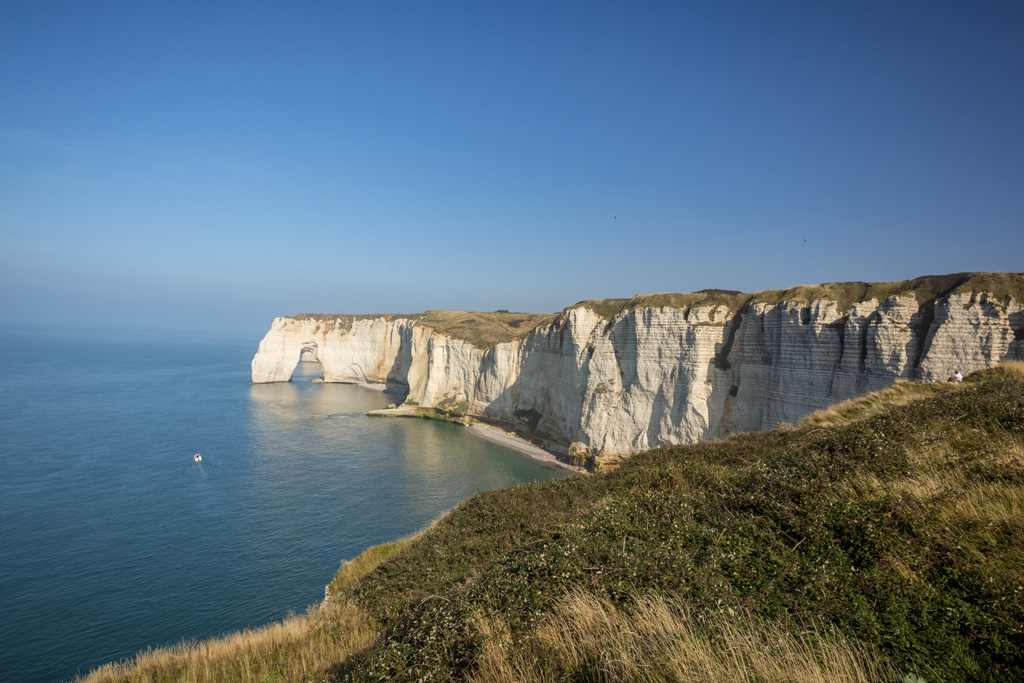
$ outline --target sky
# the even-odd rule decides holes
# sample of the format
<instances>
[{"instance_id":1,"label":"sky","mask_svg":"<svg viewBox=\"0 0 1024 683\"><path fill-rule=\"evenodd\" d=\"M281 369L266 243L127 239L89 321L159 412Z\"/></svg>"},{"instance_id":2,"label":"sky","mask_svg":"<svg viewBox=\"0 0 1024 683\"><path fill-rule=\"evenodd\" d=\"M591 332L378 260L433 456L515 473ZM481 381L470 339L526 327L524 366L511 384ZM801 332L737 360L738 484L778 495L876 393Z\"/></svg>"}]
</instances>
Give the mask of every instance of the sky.
<instances>
[{"instance_id":1,"label":"sky","mask_svg":"<svg viewBox=\"0 0 1024 683\"><path fill-rule=\"evenodd\" d=\"M276 316L301 313L406 313L435 309L554 312L581 300L715 288L754 291L833 281L890 281L957 271L1024 271L1024 2L763 2L745 1L600 2L596 0L284 2L11 0L0 3L0 326L142 330L260 337Z\"/></svg>"}]
</instances>

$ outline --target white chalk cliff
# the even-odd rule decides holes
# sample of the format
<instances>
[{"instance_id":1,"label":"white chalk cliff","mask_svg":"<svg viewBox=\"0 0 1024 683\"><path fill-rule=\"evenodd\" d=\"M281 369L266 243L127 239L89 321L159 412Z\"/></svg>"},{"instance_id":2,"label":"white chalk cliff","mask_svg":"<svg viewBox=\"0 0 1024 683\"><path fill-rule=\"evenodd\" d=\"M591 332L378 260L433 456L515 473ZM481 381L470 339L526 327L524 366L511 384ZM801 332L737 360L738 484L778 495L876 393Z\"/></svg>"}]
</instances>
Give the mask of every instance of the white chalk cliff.
<instances>
[{"instance_id":1,"label":"white chalk cliff","mask_svg":"<svg viewBox=\"0 0 1024 683\"><path fill-rule=\"evenodd\" d=\"M595 457L598 464L658 445L684 443L793 422L816 409L889 385L898 378L941 382L958 370L966 373L1008 360L1024 360L1024 277L1020 274L979 274L888 283L886 287L856 283L863 290L897 293L845 303L824 293L849 290L832 285L753 295L698 296L687 305L658 305L658 295L622 302L613 313L591 301L575 305L518 337L482 348L452 334L437 332L426 316L305 316L276 318L252 362L253 383L288 381L301 355L313 356L321 363L325 382L377 382L406 395L406 404L477 417L514 430L547 446L580 458ZM994 278L1002 285L984 289Z\"/></svg>"}]
</instances>

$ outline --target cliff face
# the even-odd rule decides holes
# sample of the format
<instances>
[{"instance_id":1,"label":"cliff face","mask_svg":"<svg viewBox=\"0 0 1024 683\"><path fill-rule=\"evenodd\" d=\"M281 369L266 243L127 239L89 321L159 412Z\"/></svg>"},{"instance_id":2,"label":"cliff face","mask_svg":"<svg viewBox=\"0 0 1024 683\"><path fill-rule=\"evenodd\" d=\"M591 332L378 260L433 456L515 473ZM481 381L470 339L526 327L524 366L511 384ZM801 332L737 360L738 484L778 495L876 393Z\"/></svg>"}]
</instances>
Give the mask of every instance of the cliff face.
<instances>
[{"instance_id":1,"label":"cliff face","mask_svg":"<svg viewBox=\"0 0 1024 683\"><path fill-rule=\"evenodd\" d=\"M723 302L709 296L685 306L638 302L610 311L589 303L580 304L510 340L483 347L431 327L427 316L387 317L306 316L276 319L252 362L252 382L287 381L302 353L316 355L327 382L385 382L395 391L407 392L407 403L481 417L580 458L595 456L598 464L658 445L684 443L793 422L814 410L891 384L895 379L944 380L958 370L965 373L1008 360L1024 360L1024 296L973 290L962 283L952 292L929 298L913 291L844 304L836 299L732 294Z\"/></svg>"}]
</instances>

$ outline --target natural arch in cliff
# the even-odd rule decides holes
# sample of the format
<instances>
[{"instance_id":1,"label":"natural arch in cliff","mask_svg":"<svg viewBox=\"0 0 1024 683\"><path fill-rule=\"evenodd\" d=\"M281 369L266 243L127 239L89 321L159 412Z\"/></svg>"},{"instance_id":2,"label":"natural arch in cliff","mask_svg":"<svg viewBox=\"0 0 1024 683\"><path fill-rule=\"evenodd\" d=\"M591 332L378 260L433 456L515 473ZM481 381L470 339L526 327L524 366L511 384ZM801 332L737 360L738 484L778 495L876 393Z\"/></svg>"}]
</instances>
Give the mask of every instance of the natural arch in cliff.
<instances>
[{"instance_id":1,"label":"natural arch in cliff","mask_svg":"<svg viewBox=\"0 0 1024 683\"><path fill-rule=\"evenodd\" d=\"M304 381L302 380L322 379L324 375L322 366L319 356L319 349L316 342L311 341L303 344L295 367L292 373L292 380Z\"/></svg>"}]
</instances>

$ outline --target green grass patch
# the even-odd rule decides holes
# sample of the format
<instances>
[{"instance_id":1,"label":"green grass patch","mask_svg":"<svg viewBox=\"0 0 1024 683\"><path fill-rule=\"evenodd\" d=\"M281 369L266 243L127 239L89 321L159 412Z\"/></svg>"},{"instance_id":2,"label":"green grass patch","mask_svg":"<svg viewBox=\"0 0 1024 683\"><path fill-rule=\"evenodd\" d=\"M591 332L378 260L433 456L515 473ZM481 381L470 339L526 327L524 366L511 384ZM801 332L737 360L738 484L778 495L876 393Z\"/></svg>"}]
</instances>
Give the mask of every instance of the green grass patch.
<instances>
[{"instance_id":1,"label":"green grass patch","mask_svg":"<svg viewBox=\"0 0 1024 683\"><path fill-rule=\"evenodd\" d=\"M467 424L468 418L460 414L452 413L440 409L424 408L415 408L413 416L423 419L460 424Z\"/></svg>"},{"instance_id":2,"label":"green grass patch","mask_svg":"<svg viewBox=\"0 0 1024 683\"><path fill-rule=\"evenodd\" d=\"M409 546L415 535L395 541L381 544L367 549L353 560L344 562L325 590L328 600L351 588L356 582L383 562Z\"/></svg>"}]
</instances>

